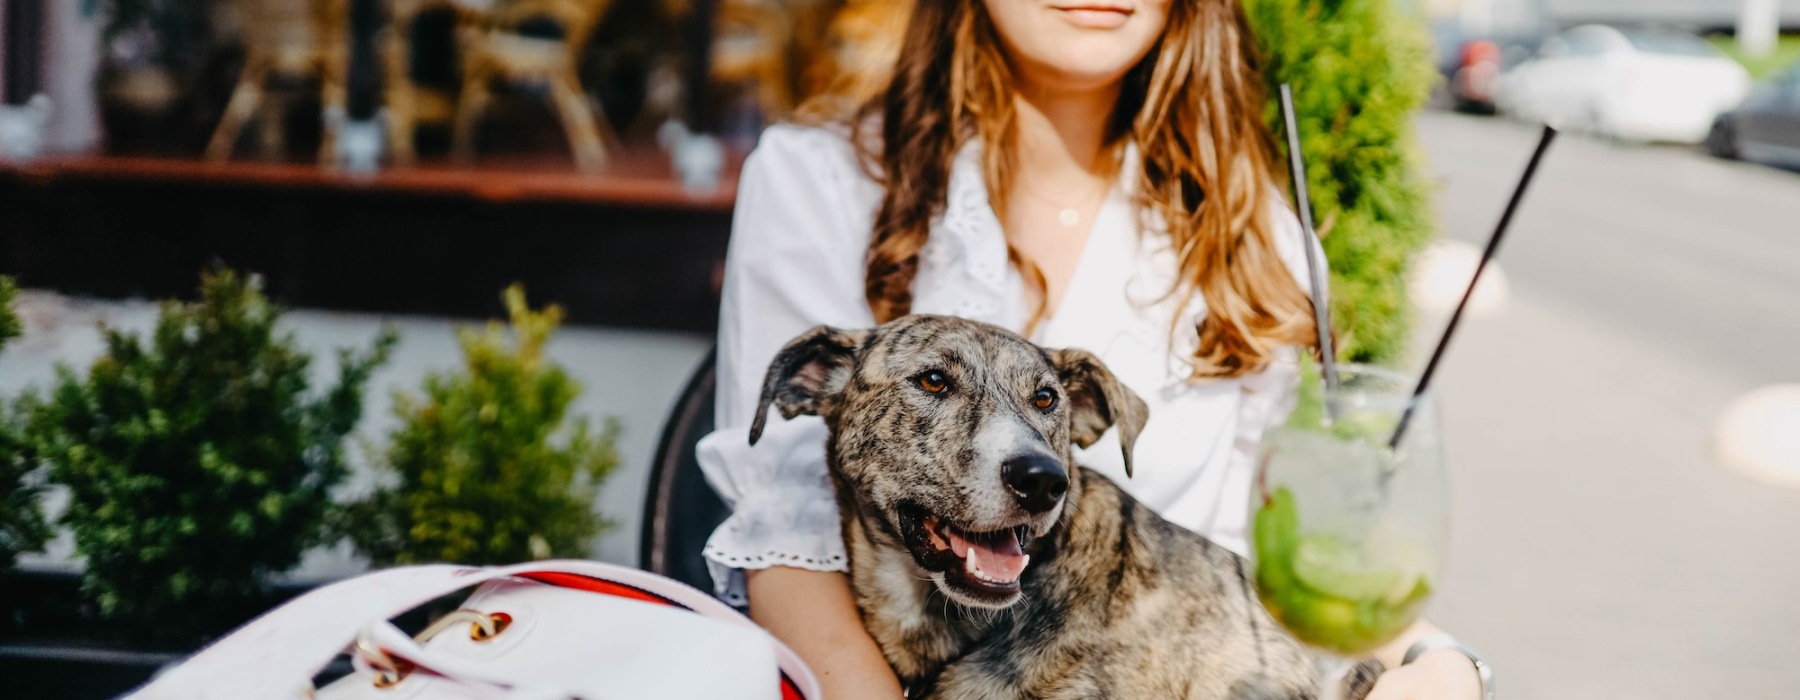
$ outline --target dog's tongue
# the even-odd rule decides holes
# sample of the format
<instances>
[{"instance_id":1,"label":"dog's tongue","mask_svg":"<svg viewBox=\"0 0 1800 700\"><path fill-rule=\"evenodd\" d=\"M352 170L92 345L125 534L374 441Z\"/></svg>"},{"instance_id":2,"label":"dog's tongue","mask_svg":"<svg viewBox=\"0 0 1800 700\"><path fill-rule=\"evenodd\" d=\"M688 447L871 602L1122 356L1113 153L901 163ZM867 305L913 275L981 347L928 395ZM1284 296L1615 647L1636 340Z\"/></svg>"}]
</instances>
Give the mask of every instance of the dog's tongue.
<instances>
[{"instance_id":1,"label":"dog's tongue","mask_svg":"<svg viewBox=\"0 0 1800 700\"><path fill-rule=\"evenodd\" d=\"M1029 562L1029 557L1022 553L1018 540L1011 531L979 541L967 540L953 533L949 535L952 550L965 559L969 570L982 575L991 580L1009 583L1018 579Z\"/></svg>"}]
</instances>

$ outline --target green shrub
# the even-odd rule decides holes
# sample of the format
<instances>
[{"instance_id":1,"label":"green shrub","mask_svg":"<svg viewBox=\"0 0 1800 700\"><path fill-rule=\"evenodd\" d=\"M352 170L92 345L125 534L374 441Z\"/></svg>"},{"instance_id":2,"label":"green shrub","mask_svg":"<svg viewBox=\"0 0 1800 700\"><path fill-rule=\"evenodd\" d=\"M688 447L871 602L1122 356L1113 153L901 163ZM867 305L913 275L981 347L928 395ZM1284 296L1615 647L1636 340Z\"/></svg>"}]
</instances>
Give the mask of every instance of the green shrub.
<instances>
[{"instance_id":1,"label":"green shrub","mask_svg":"<svg viewBox=\"0 0 1800 700\"><path fill-rule=\"evenodd\" d=\"M1283 82L1293 85L1312 204L1332 270L1334 324L1340 335L1339 356L1353 361L1393 362L1404 354L1411 319L1405 280L1409 259L1432 235L1432 219L1424 180L1411 136L1411 119L1427 98L1436 77L1424 21L1393 0L1243 0L1256 36L1271 97ZM1284 135L1278 104L1272 100L1265 115L1276 135Z\"/></svg>"},{"instance_id":2,"label":"green shrub","mask_svg":"<svg viewBox=\"0 0 1800 700\"><path fill-rule=\"evenodd\" d=\"M12 310L12 304L17 292L17 288L11 278L0 275L0 349L4 349L5 343L22 334L22 327L19 320Z\"/></svg>"},{"instance_id":3,"label":"green shrub","mask_svg":"<svg viewBox=\"0 0 1800 700\"><path fill-rule=\"evenodd\" d=\"M465 361L461 371L428 375L422 397L397 393L395 415L401 421L376 463L391 483L346 508L344 529L356 547L378 565L441 562L496 564L543 558L586 556L588 542L609 525L592 511L600 483L619 461L613 448L616 426L609 421L596 436L583 419L568 419L567 410L580 391L578 383L542 355L544 345L561 320L562 312L555 305L540 313L529 310L522 290L515 285L503 294L510 317L511 339L499 322L491 322L485 330L463 329L458 334Z\"/></svg>"},{"instance_id":4,"label":"green shrub","mask_svg":"<svg viewBox=\"0 0 1800 700\"><path fill-rule=\"evenodd\" d=\"M0 402L0 572L10 569L19 554L40 550L51 534L39 500L43 488L33 480L37 462L30 454L15 416ZM21 327L10 307L17 290L9 278L0 277L0 350L11 339L20 335Z\"/></svg>"},{"instance_id":5,"label":"green shrub","mask_svg":"<svg viewBox=\"0 0 1800 700\"><path fill-rule=\"evenodd\" d=\"M71 499L62 521L73 531L78 553L87 560L83 587L103 615L165 638L205 635L240 621L264 602L268 575L292 568L307 548L322 541L330 492L347 472L342 443L361 417L363 386L396 342L392 331L384 331L368 352L340 350L337 383L321 395L307 396L310 356L297 348L291 335L276 333L281 311L260 293L256 280L225 271L203 277L198 303L166 302L149 340L102 325L106 350L82 376L63 366L48 398L27 398L30 435L56 482L68 487Z\"/></svg>"}]
</instances>

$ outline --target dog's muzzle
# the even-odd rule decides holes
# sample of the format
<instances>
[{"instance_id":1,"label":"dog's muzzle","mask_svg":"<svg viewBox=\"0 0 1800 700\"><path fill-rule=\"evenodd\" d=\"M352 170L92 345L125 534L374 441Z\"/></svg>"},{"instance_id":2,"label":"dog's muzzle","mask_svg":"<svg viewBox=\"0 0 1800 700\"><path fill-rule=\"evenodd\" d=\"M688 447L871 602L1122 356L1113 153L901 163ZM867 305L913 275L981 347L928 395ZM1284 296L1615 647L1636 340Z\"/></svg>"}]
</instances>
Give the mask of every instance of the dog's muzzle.
<instances>
[{"instance_id":1,"label":"dog's muzzle","mask_svg":"<svg viewBox=\"0 0 1800 700\"><path fill-rule=\"evenodd\" d=\"M975 532L960 528L919 507L908 506L901 509L901 534L916 562L926 570L943 575L943 583L970 602L984 605L1003 606L1012 603L1021 589L1020 580L1031 559L1023 550L1030 545L1034 536L1028 524L986 532Z\"/></svg>"}]
</instances>

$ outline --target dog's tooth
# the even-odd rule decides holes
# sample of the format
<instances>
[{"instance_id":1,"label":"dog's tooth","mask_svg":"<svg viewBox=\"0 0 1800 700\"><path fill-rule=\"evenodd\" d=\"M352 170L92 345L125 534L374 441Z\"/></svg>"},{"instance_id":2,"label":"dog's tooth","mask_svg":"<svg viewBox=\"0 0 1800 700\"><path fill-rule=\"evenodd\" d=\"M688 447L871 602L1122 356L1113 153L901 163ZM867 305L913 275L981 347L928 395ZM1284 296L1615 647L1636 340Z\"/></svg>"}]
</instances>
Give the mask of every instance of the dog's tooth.
<instances>
[{"instance_id":1,"label":"dog's tooth","mask_svg":"<svg viewBox=\"0 0 1800 700\"><path fill-rule=\"evenodd\" d=\"M965 568L967 572L979 577L980 575L975 547L972 546L968 549L965 561Z\"/></svg>"},{"instance_id":2,"label":"dog's tooth","mask_svg":"<svg viewBox=\"0 0 1800 700\"><path fill-rule=\"evenodd\" d=\"M1029 566L1030 562L1030 555L1022 555L1022 558L1020 566L1020 570L1022 571Z\"/></svg>"}]
</instances>

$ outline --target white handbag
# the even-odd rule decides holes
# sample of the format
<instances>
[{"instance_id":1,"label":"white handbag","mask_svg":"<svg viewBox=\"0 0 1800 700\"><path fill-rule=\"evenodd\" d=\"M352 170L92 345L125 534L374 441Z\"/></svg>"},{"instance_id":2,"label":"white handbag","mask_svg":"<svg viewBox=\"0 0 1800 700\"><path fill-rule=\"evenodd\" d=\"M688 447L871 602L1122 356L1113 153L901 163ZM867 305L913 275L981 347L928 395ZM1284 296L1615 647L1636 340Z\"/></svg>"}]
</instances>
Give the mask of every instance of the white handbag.
<instances>
[{"instance_id":1,"label":"white handbag","mask_svg":"<svg viewBox=\"0 0 1800 700\"><path fill-rule=\"evenodd\" d=\"M322 700L544 700L570 698L589 700L740 698L763 700L818 700L821 696L815 678L793 653L739 613L705 593L669 579L633 569L585 561L547 561L492 568L433 565L384 570L322 587L257 618L129 695L128 700L315 698ZM439 619L414 638L387 620L437 598L477 584L481 587L456 611ZM310 681L338 652L349 651L355 672L315 692Z\"/></svg>"}]
</instances>

